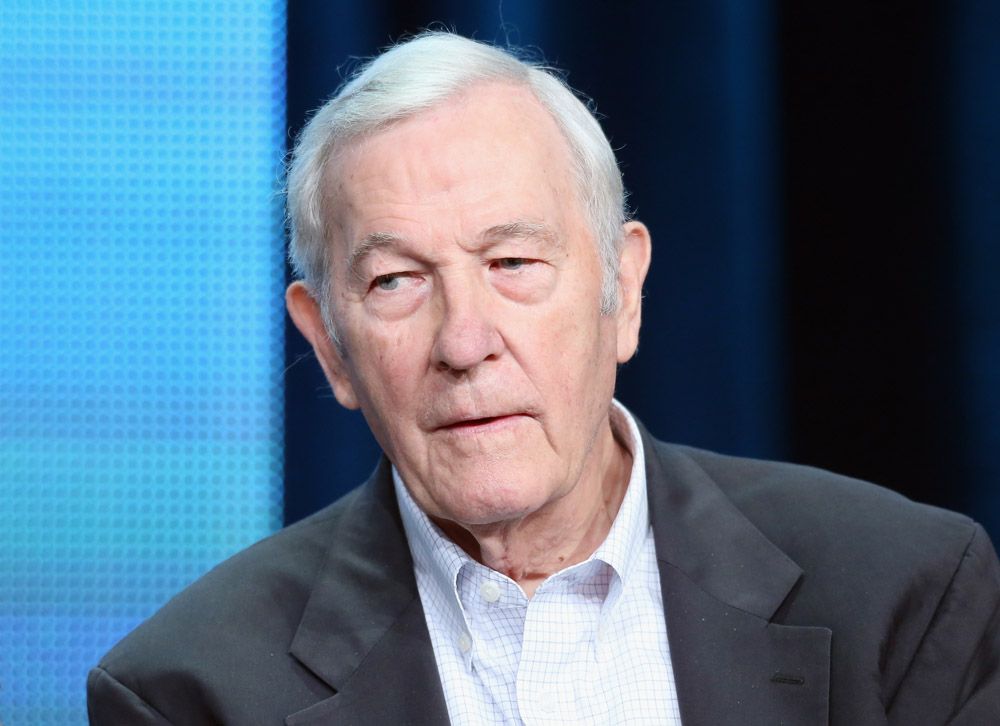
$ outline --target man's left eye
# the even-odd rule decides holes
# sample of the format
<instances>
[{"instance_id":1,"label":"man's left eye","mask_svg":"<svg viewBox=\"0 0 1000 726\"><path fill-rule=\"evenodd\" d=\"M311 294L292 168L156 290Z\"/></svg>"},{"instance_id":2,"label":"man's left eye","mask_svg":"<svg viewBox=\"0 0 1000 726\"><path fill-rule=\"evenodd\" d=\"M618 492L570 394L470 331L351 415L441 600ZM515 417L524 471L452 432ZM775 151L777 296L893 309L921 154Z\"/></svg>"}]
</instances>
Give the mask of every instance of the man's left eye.
<instances>
[{"instance_id":1,"label":"man's left eye","mask_svg":"<svg viewBox=\"0 0 1000 726\"><path fill-rule=\"evenodd\" d=\"M502 269L511 271L518 270L528 264L529 260L522 258L511 257L509 258L501 258L496 260L495 264Z\"/></svg>"}]
</instances>

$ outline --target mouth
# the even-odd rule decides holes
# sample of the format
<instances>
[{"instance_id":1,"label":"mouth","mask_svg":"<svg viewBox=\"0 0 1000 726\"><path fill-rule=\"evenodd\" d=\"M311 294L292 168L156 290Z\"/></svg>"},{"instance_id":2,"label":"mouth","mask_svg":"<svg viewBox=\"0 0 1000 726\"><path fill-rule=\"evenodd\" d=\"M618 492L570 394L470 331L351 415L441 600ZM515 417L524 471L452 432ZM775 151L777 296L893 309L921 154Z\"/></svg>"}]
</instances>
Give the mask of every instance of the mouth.
<instances>
[{"instance_id":1,"label":"mouth","mask_svg":"<svg viewBox=\"0 0 1000 726\"><path fill-rule=\"evenodd\" d=\"M462 433L477 433L498 430L517 423L521 420L527 418L527 413L514 413L474 418L460 419L445 424L438 427L439 431Z\"/></svg>"}]
</instances>

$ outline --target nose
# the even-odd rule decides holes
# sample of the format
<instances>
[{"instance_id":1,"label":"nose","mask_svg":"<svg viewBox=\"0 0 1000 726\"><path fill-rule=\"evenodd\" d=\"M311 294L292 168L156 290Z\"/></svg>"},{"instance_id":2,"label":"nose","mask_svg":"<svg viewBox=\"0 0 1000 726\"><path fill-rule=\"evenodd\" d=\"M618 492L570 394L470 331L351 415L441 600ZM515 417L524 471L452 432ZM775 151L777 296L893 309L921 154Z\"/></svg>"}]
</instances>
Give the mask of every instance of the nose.
<instances>
[{"instance_id":1,"label":"nose","mask_svg":"<svg viewBox=\"0 0 1000 726\"><path fill-rule=\"evenodd\" d=\"M494 310L487 291L472 285L462 285L460 289L449 289L443 296L442 314L432 350L432 362L441 371L463 372L471 370L481 363L496 358L503 350L503 340L494 320Z\"/></svg>"}]
</instances>

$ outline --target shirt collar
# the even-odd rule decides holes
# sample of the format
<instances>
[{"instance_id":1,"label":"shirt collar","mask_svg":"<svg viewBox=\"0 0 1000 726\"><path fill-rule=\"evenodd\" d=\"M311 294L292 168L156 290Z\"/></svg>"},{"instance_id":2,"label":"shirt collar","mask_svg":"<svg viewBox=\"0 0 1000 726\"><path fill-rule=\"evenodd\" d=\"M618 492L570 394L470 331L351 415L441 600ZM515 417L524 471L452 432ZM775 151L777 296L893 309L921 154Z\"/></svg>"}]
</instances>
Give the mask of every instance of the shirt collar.
<instances>
[{"instance_id":1,"label":"shirt collar","mask_svg":"<svg viewBox=\"0 0 1000 726\"><path fill-rule=\"evenodd\" d=\"M464 565L474 562L462 549L448 538L434 522L421 510L407 490L397 469L393 464L392 476L405 532L414 563L415 573L421 588L430 588L432 602L447 603L445 610L437 612L436 616L443 618L454 632L469 634L470 628L459 598L457 580L459 572Z\"/></svg>"},{"instance_id":2,"label":"shirt collar","mask_svg":"<svg viewBox=\"0 0 1000 726\"><path fill-rule=\"evenodd\" d=\"M607 537L590 558L601 560L612 567L624 585L628 583L648 533L649 522L644 451L638 428L631 414L618 401L613 401L611 416L612 427L619 439L632 455L632 466L629 482L621 505Z\"/></svg>"},{"instance_id":3,"label":"shirt collar","mask_svg":"<svg viewBox=\"0 0 1000 726\"><path fill-rule=\"evenodd\" d=\"M617 437L633 456L629 482L620 508L605 540L587 561L599 560L611 566L624 587L628 582L648 533L649 523L644 452L642 440L633 416L616 400L612 400L611 425ZM475 562L442 532L419 507L409 493L397 469L392 466L392 477L408 542L418 574L436 592L437 600L449 603L449 618L465 631L469 631L457 589L457 578L462 566Z\"/></svg>"}]
</instances>

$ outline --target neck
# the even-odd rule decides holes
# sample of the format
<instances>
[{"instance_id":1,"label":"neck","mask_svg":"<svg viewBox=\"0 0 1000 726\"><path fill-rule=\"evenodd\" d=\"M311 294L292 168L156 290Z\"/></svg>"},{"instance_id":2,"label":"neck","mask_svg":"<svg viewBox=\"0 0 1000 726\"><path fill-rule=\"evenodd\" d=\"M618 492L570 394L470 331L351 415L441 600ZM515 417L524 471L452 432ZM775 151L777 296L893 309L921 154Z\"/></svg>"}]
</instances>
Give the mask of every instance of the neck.
<instances>
[{"instance_id":1,"label":"neck","mask_svg":"<svg viewBox=\"0 0 1000 726\"><path fill-rule=\"evenodd\" d=\"M624 498L631 472L632 458L627 448L616 438L609 422L597 438L579 478L566 494L550 502L544 507L520 519L495 523L465 527L453 522L438 522L444 532L477 561L514 579L530 599L538 586L550 575L587 559L606 538Z\"/></svg>"}]
</instances>

